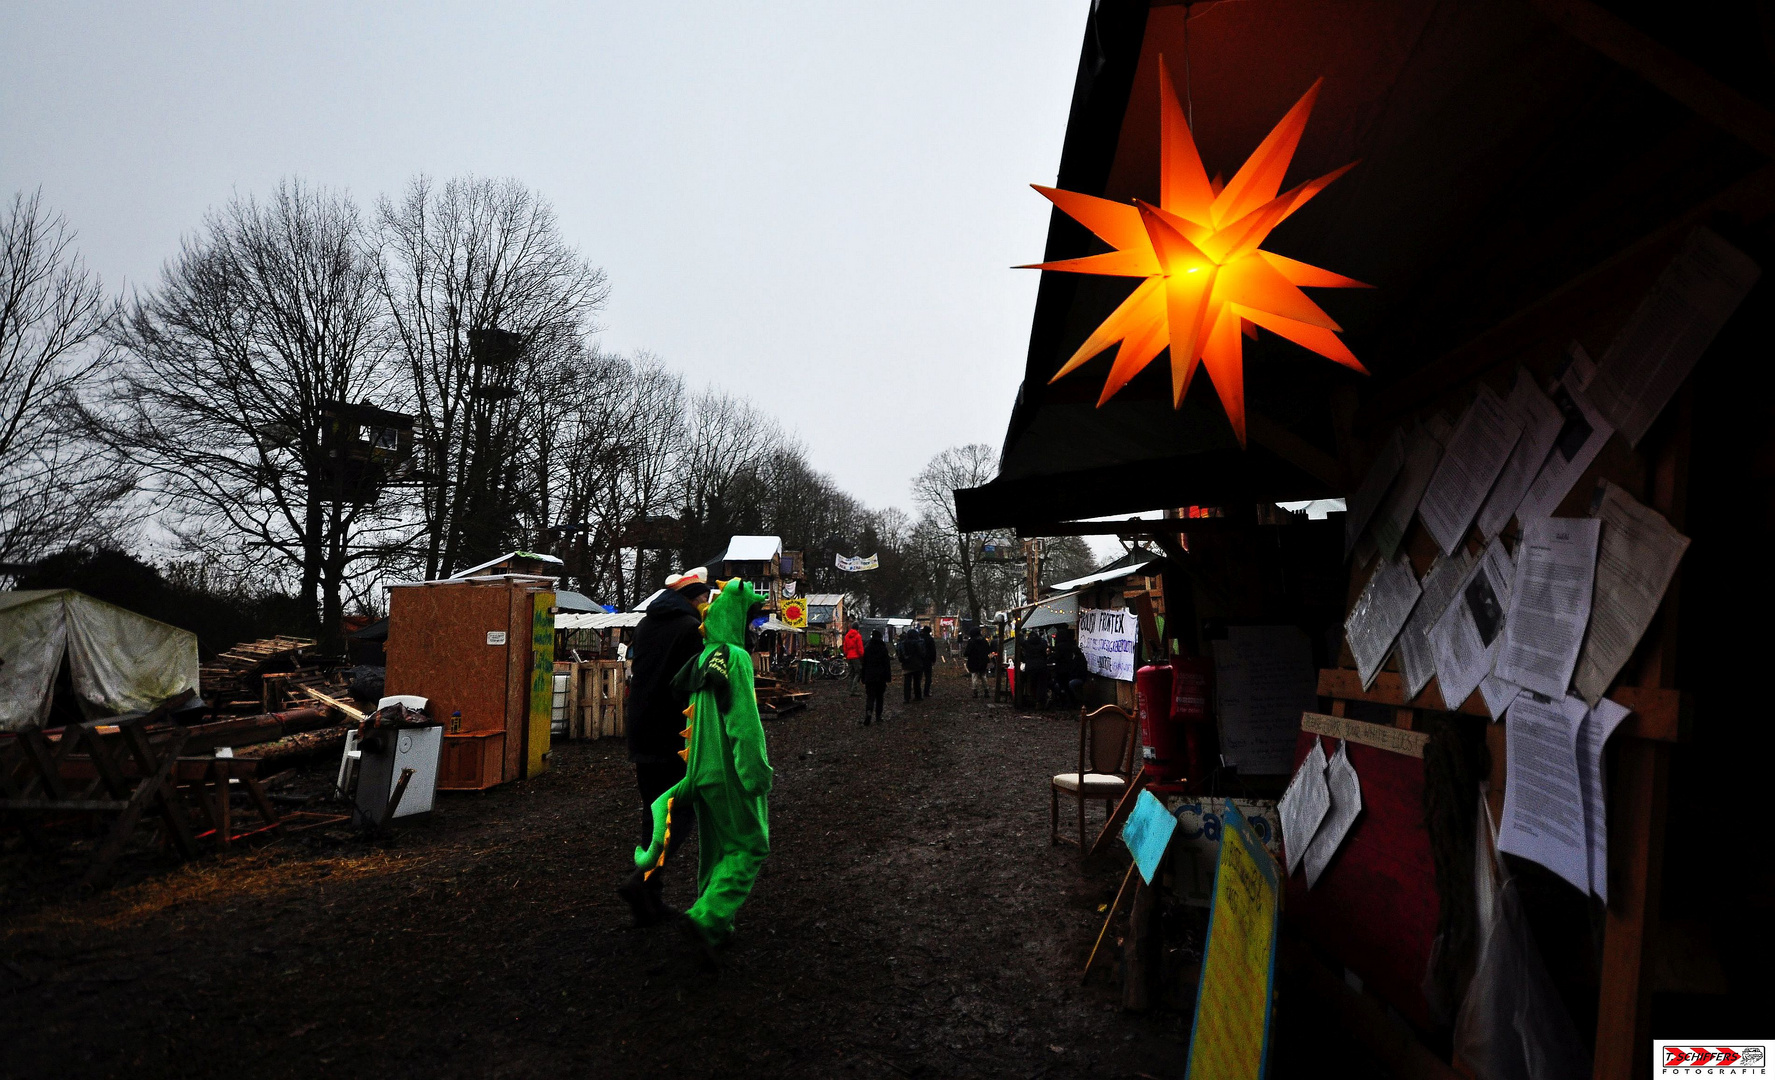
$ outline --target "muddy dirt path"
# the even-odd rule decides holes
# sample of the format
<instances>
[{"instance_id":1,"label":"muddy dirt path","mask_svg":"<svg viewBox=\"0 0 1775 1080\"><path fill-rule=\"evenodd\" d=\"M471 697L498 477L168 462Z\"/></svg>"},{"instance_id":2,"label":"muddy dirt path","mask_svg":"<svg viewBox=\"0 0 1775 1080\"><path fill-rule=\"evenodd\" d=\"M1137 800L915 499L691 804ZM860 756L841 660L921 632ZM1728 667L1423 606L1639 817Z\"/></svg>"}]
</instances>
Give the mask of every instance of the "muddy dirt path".
<instances>
[{"instance_id":1,"label":"muddy dirt path","mask_svg":"<svg viewBox=\"0 0 1775 1080\"><path fill-rule=\"evenodd\" d=\"M1188 1018L1171 1011L1125 1015L1107 964L1082 988L1077 975L1119 871L1110 861L1081 876L1073 848L1048 846L1046 778L1077 752L1071 718L985 710L952 675L926 703L901 706L895 686L885 726L859 728L860 700L822 683L812 709L766 725L777 782L771 805L774 852L743 912L725 970L703 974L671 929L633 930L614 892L638 829L632 776L618 741L560 746L548 776L481 795L447 796L430 820L403 828L395 846L382 850L344 833L302 838L7 917L0 935L0 1035L8 1077L293 1076L373 1074L404 1077L641 1076L1180 1076ZM666 898L688 903L692 863L687 850Z\"/></svg>"}]
</instances>

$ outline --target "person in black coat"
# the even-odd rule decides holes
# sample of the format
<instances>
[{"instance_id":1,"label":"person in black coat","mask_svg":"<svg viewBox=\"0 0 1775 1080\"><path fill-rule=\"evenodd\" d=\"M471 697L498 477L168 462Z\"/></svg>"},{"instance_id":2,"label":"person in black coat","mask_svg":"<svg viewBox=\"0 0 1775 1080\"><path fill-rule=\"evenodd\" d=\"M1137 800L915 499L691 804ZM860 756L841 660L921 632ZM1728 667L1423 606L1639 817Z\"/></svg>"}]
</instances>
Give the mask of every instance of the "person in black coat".
<instances>
[{"instance_id":1,"label":"person in black coat","mask_svg":"<svg viewBox=\"0 0 1775 1080\"><path fill-rule=\"evenodd\" d=\"M862 723L867 727L874 720L883 720L885 690L892 677L892 665L889 652L880 629L871 631L871 639L865 646L860 663L860 678L866 693L865 713Z\"/></svg>"},{"instance_id":2,"label":"person in black coat","mask_svg":"<svg viewBox=\"0 0 1775 1080\"><path fill-rule=\"evenodd\" d=\"M923 696L927 697L931 696L931 689L932 679L937 658L937 647L930 627L919 627L919 639L922 647L925 664L923 672Z\"/></svg>"},{"instance_id":3,"label":"person in black coat","mask_svg":"<svg viewBox=\"0 0 1775 1080\"><path fill-rule=\"evenodd\" d=\"M1026 694L1028 702L1035 708L1045 708L1047 703L1048 672L1049 652L1046 640L1038 630L1029 630L1026 634L1019 653L1020 683L1027 687Z\"/></svg>"},{"instance_id":4,"label":"person in black coat","mask_svg":"<svg viewBox=\"0 0 1775 1080\"><path fill-rule=\"evenodd\" d=\"M922 642L916 630L909 630L899 636L896 645L897 656L902 666L905 701L923 700L922 671L925 663Z\"/></svg>"},{"instance_id":5,"label":"person in black coat","mask_svg":"<svg viewBox=\"0 0 1775 1080\"><path fill-rule=\"evenodd\" d=\"M704 643L700 630L702 617L697 605L710 593L706 570L699 568L667 579L667 588L648 608L635 630L629 649L630 668L625 720L630 762L635 766L644 838L652 835L651 803L685 776L686 767L678 752L685 744L681 732L687 723L683 713L689 699L670 685L676 673L700 654ZM675 914L662 901L663 871L647 876L631 866L631 874L617 892L630 905L636 926L652 925ZM679 847L694 821L688 810L675 813L669 851Z\"/></svg>"},{"instance_id":6,"label":"person in black coat","mask_svg":"<svg viewBox=\"0 0 1775 1080\"><path fill-rule=\"evenodd\" d=\"M965 646L964 657L974 697L978 698L984 693L990 693L986 688L986 676L988 672L991 653L990 643L985 639L979 627L975 626L971 630Z\"/></svg>"}]
</instances>

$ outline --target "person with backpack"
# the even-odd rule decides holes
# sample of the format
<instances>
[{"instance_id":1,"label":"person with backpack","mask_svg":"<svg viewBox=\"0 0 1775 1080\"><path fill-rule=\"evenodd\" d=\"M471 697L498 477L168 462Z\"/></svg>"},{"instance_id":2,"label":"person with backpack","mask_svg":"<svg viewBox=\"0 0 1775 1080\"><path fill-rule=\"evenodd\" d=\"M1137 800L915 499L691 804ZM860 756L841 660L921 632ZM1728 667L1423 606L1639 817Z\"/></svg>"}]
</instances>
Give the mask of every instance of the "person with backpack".
<instances>
[{"instance_id":1,"label":"person with backpack","mask_svg":"<svg viewBox=\"0 0 1775 1080\"><path fill-rule=\"evenodd\" d=\"M923 684L924 652L922 642L916 630L910 629L898 636L896 647L897 657L902 667L904 699L908 704L915 700L923 701Z\"/></svg>"},{"instance_id":2,"label":"person with backpack","mask_svg":"<svg viewBox=\"0 0 1775 1080\"><path fill-rule=\"evenodd\" d=\"M892 678L892 665L889 652L880 629L874 629L871 634L871 640L863 649L858 665L859 678L865 690L865 710L862 725L869 726L873 720L882 720L886 687Z\"/></svg>"}]
</instances>

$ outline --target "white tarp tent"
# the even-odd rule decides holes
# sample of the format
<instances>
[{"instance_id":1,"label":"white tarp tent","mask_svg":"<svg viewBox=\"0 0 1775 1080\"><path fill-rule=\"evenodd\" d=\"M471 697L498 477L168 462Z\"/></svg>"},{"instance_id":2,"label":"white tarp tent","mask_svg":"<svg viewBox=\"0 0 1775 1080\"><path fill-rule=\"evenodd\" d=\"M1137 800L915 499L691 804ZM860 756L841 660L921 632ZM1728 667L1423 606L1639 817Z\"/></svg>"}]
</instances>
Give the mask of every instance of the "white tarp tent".
<instances>
[{"instance_id":1,"label":"white tarp tent","mask_svg":"<svg viewBox=\"0 0 1775 1080\"><path fill-rule=\"evenodd\" d=\"M171 696L199 686L198 645L196 635L69 589L0 592L0 731L17 731L40 724L49 713L55 681L64 656L68 658L74 691L84 715L93 718L150 710Z\"/></svg>"}]
</instances>

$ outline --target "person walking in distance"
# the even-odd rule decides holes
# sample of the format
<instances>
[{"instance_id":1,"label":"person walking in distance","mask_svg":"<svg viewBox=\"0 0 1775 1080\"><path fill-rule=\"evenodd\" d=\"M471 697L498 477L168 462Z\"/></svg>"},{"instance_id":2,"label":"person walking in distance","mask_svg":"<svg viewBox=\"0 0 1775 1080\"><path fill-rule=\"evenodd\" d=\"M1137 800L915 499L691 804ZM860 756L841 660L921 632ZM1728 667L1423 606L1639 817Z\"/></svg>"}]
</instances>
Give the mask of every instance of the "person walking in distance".
<instances>
[{"instance_id":1,"label":"person walking in distance","mask_svg":"<svg viewBox=\"0 0 1775 1080\"><path fill-rule=\"evenodd\" d=\"M1048 651L1047 644L1040 631L1031 629L1027 632L1019 652L1020 682L1027 686L1027 699L1032 708L1045 709L1047 704L1046 695L1048 676Z\"/></svg>"},{"instance_id":2,"label":"person walking in distance","mask_svg":"<svg viewBox=\"0 0 1775 1080\"><path fill-rule=\"evenodd\" d=\"M937 647L930 628L927 626L919 628L919 640L922 648L925 665L923 672L923 683L922 688L923 696L927 697L931 696L932 680L937 659Z\"/></svg>"},{"instance_id":3,"label":"person walking in distance","mask_svg":"<svg viewBox=\"0 0 1775 1080\"><path fill-rule=\"evenodd\" d=\"M964 656L973 695L976 699L991 692L987 689L986 675L988 671L991 649L978 626L974 626L971 630L965 647Z\"/></svg>"},{"instance_id":4,"label":"person walking in distance","mask_svg":"<svg viewBox=\"0 0 1775 1080\"><path fill-rule=\"evenodd\" d=\"M868 726L875 720L882 720L886 688L892 677L892 665L889 652L880 629L871 631L871 637L856 665L866 695L863 725Z\"/></svg>"},{"instance_id":5,"label":"person walking in distance","mask_svg":"<svg viewBox=\"0 0 1775 1080\"><path fill-rule=\"evenodd\" d=\"M902 667L904 698L906 703L923 699L922 673L924 664L924 653L921 639L915 630L910 629L899 635L896 645L897 657Z\"/></svg>"},{"instance_id":6,"label":"person walking in distance","mask_svg":"<svg viewBox=\"0 0 1775 1080\"><path fill-rule=\"evenodd\" d=\"M687 766L677 752L683 747L682 728L689 695L670 685L677 672L700 654L704 644L700 628L702 617L697 607L710 593L706 568L698 568L667 578L665 591L648 607L634 634L629 653L632 659L625 717L630 760L635 768L645 834L651 834L653 824L651 806L660 795L684 778ZM647 874L636 868L616 891L629 904L636 927L650 926L677 914L661 900L664 873ZM672 835L672 849L679 847L695 820L687 809Z\"/></svg>"},{"instance_id":7,"label":"person walking in distance","mask_svg":"<svg viewBox=\"0 0 1775 1080\"><path fill-rule=\"evenodd\" d=\"M862 658L865 651L865 647L861 632L853 625L846 632L843 639L843 653L847 666L847 680L850 696L856 696L861 673Z\"/></svg>"}]
</instances>

